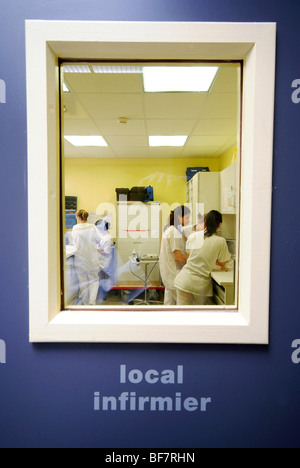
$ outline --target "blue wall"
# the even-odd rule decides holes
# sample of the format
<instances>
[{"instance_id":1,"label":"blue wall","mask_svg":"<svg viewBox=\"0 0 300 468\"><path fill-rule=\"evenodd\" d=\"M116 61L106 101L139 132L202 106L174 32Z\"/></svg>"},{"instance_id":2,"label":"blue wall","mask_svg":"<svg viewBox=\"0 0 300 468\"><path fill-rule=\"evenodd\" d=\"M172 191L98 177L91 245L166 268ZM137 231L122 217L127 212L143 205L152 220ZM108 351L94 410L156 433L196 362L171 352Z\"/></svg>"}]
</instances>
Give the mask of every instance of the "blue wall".
<instances>
[{"instance_id":1,"label":"blue wall","mask_svg":"<svg viewBox=\"0 0 300 468\"><path fill-rule=\"evenodd\" d=\"M1 294L0 299L0 338L6 342L6 364L0 364L0 447L187 447L299 447L300 393L300 366L292 362L292 341L300 339L299 302L299 238L300 106L291 102L292 81L300 77L299 51L300 47L299 19L300 5L296 0L184 0L46 0L39 2L32 0L0 0L0 79L6 83L6 103L0 103L0 253ZM28 343L28 305L26 159L26 99L24 19L64 20L213 21L278 22L273 203L271 302L271 346L158 345L62 344L33 345ZM123 391L135 391L142 395L167 395L180 391L186 396L204 396L213 398L207 412L93 411L93 393L98 390L104 395L118 395ZM120 386L119 368L121 364L140 369L173 369L178 363L184 366L184 386L145 384ZM258 230L264 220L257 219Z\"/></svg>"}]
</instances>

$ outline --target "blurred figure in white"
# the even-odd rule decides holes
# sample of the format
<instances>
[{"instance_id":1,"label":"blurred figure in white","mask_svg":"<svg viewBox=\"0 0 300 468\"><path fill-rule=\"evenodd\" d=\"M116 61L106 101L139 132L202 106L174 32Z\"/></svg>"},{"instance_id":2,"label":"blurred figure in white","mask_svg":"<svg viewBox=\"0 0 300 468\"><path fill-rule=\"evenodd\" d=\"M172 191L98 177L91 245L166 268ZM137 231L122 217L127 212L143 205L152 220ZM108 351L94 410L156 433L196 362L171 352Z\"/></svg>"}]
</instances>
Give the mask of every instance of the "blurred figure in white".
<instances>
[{"instance_id":1,"label":"blurred figure in white","mask_svg":"<svg viewBox=\"0 0 300 468\"><path fill-rule=\"evenodd\" d=\"M188 238L189 238L191 234L196 233L194 232L204 231L204 225L205 215L203 215L200 213L198 213L197 218L197 224L195 225L190 225L183 227L183 236L186 242Z\"/></svg>"},{"instance_id":2,"label":"blurred figure in white","mask_svg":"<svg viewBox=\"0 0 300 468\"><path fill-rule=\"evenodd\" d=\"M109 231L110 227L110 224L106 217L104 217L96 222L98 241L97 246L99 255L100 267L101 271L100 276L100 283L101 303L105 300L108 292L111 288L113 286L115 273L114 260L114 245L113 238Z\"/></svg>"},{"instance_id":3,"label":"blurred figure in white","mask_svg":"<svg viewBox=\"0 0 300 468\"><path fill-rule=\"evenodd\" d=\"M73 242L76 249L75 256L75 267L78 277L80 290L79 292L78 303L80 302L84 305L96 305L96 301L99 287L99 282L100 260L97 246L99 241L97 234L97 229L95 225L87 223L89 214L84 210L80 210L76 212L77 224L73 228Z\"/></svg>"}]
</instances>

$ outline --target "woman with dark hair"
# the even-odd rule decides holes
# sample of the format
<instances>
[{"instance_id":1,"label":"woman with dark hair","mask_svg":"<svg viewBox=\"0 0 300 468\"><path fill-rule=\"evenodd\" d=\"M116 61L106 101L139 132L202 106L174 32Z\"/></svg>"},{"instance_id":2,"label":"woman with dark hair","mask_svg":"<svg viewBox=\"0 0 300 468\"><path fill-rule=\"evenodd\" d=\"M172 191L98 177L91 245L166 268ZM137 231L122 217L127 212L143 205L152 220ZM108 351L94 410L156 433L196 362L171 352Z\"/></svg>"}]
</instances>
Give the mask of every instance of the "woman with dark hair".
<instances>
[{"instance_id":1,"label":"woman with dark hair","mask_svg":"<svg viewBox=\"0 0 300 468\"><path fill-rule=\"evenodd\" d=\"M177 291L177 305L205 305L208 297L213 296L213 287L211 273L217 264L223 268L231 257L225 239L216 234L222 223L222 215L218 211L212 210L205 217L204 232L196 232L189 237L186 248L189 256L186 264L176 278L175 283L175 287Z\"/></svg>"},{"instance_id":2,"label":"woman with dark hair","mask_svg":"<svg viewBox=\"0 0 300 468\"><path fill-rule=\"evenodd\" d=\"M170 215L169 222L164 229L161 246L160 259L159 263L162 280L165 287L165 296L164 305L176 305L176 291L174 285L175 278L178 273L186 263L185 242L182 235L182 228L189 223L190 215L190 209L184 206L178 206Z\"/></svg>"}]
</instances>

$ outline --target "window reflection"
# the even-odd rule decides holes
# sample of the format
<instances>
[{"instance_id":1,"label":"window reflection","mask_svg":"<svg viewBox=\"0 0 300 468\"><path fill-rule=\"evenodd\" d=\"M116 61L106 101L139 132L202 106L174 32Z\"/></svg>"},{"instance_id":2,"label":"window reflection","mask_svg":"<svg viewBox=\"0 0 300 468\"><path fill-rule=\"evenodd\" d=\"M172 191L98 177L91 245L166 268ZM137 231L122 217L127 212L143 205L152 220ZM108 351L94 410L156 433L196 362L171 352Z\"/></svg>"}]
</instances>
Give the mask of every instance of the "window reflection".
<instances>
[{"instance_id":1,"label":"window reflection","mask_svg":"<svg viewBox=\"0 0 300 468\"><path fill-rule=\"evenodd\" d=\"M63 209L65 213L64 240L66 258L64 263L65 285L65 306L140 307L172 307L231 306L236 304L237 265L239 213L240 67L239 63L216 63L211 82L206 91L180 91L180 85L176 84L177 90L168 90L164 82L164 92L146 92L142 71L154 68L153 64L66 64L61 65L63 121L63 149L62 162L64 188ZM211 64L177 64L167 63L154 66L159 70L166 68L175 74L179 67L192 71L210 68Z\"/></svg>"}]
</instances>

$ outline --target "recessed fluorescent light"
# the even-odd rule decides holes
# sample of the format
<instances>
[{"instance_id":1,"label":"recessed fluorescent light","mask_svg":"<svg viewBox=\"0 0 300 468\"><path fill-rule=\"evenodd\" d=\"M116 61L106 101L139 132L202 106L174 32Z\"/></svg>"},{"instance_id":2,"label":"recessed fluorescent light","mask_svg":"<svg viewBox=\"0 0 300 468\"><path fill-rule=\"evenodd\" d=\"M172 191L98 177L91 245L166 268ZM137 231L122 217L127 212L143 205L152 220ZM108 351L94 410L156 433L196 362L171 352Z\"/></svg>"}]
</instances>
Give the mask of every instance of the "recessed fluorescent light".
<instances>
[{"instance_id":1,"label":"recessed fluorescent light","mask_svg":"<svg viewBox=\"0 0 300 468\"><path fill-rule=\"evenodd\" d=\"M63 92L70 93L71 91L70 90L64 82L63 84Z\"/></svg>"},{"instance_id":2,"label":"recessed fluorescent light","mask_svg":"<svg viewBox=\"0 0 300 468\"><path fill-rule=\"evenodd\" d=\"M88 65L64 65L63 69L65 73L91 73L91 71Z\"/></svg>"},{"instance_id":3,"label":"recessed fluorescent light","mask_svg":"<svg viewBox=\"0 0 300 468\"><path fill-rule=\"evenodd\" d=\"M175 136L149 136L149 146L154 147L160 147L165 146L174 147L172 146L180 147L184 146L188 137L189 136L181 135L177 135Z\"/></svg>"},{"instance_id":4,"label":"recessed fluorescent light","mask_svg":"<svg viewBox=\"0 0 300 468\"><path fill-rule=\"evenodd\" d=\"M111 65L93 65L92 68L95 74L101 74L141 74L143 70L144 69L140 66L131 66Z\"/></svg>"},{"instance_id":5,"label":"recessed fluorescent light","mask_svg":"<svg viewBox=\"0 0 300 468\"><path fill-rule=\"evenodd\" d=\"M192 67L194 66L186 67L144 67L143 71L144 87L145 92L208 92L214 80L219 68L217 67Z\"/></svg>"},{"instance_id":6,"label":"recessed fluorescent light","mask_svg":"<svg viewBox=\"0 0 300 468\"><path fill-rule=\"evenodd\" d=\"M102 136L75 136L71 135L73 136L65 136L64 138L70 143L74 146L81 147L79 146L88 147L106 147L108 146L106 142Z\"/></svg>"}]
</instances>

